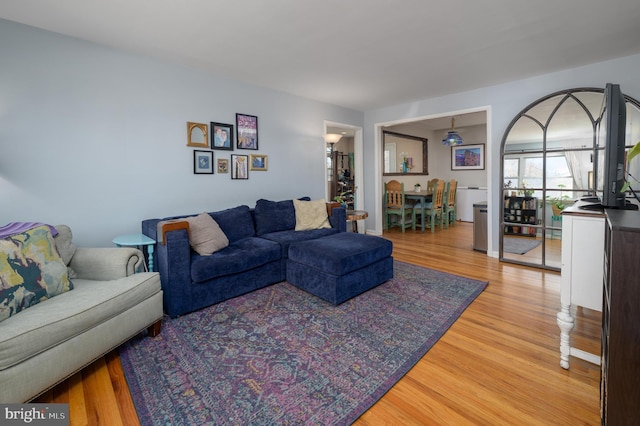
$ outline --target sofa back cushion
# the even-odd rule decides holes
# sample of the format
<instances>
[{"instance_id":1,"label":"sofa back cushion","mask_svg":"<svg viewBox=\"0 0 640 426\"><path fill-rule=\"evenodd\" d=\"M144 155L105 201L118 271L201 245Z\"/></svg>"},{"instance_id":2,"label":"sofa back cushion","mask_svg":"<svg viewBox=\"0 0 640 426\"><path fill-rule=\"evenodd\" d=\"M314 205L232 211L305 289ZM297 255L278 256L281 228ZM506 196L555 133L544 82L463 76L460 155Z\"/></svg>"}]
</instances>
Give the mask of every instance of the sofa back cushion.
<instances>
[{"instance_id":1,"label":"sofa back cushion","mask_svg":"<svg viewBox=\"0 0 640 426\"><path fill-rule=\"evenodd\" d=\"M260 236L265 234L293 229L295 226L295 212L292 200L277 201L270 201L265 199L261 199L256 202L254 212L256 227L256 235Z\"/></svg>"},{"instance_id":2,"label":"sofa back cushion","mask_svg":"<svg viewBox=\"0 0 640 426\"><path fill-rule=\"evenodd\" d=\"M254 212L256 227L256 235L259 236L270 233L291 230L295 229L296 223L296 215L293 200L273 201L262 199L257 201ZM309 201L310 200L307 196L299 199Z\"/></svg>"},{"instance_id":3,"label":"sofa back cushion","mask_svg":"<svg viewBox=\"0 0 640 426\"><path fill-rule=\"evenodd\" d=\"M45 225L36 227L10 236L0 240L0 280L3 284L0 288L0 321L10 317L27 308L47 299L70 290L74 287L68 277L67 268L57 251L53 237L49 227Z\"/></svg>"},{"instance_id":4,"label":"sofa back cushion","mask_svg":"<svg viewBox=\"0 0 640 426\"><path fill-rule=\"evenodd\" d=\"M224 210L210 213L213 218L218 224L227 237L230 243L237 241L244 238L255 236L254 222L249 207L245 205L240 206Z\"/></svg>"}]
</instances>

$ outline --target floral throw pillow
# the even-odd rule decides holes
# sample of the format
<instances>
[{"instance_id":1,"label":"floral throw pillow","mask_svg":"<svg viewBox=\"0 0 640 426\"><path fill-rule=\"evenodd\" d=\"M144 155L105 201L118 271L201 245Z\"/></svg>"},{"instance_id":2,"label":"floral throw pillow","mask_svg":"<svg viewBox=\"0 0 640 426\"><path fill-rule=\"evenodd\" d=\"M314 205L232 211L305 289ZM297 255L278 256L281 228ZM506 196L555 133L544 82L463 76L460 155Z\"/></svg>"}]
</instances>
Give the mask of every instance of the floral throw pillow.
<instances>
[{"instance_id":1,"label":"floral throw pillow","mask_svg":"<svg viewBox=\"0 0 640 426\"><path fill-rule=\"evenodd\" d=\"M0 240L0 321L4 320L33 305L74 288L68 277L67 268L57 251L53 237L48 226L38 226L26 231L12 235Z\"/></svg>"}]
</instances>

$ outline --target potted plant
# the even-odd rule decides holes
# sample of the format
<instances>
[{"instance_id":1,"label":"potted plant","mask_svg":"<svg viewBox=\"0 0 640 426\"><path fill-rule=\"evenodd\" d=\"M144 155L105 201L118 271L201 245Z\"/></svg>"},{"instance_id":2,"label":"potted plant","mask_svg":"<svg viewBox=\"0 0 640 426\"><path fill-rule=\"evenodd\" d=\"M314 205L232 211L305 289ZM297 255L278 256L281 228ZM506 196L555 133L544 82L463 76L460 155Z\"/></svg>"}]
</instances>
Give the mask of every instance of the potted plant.
<instances>
[{"instance_id":1,"label":"potted plant","mask_svg":"<svg viewBox=\"0 0 640 426\"><path fill-rule=\"evenodd\" d=\"M633 158L640 154L640 140L630 149L627 155L627 164L629 164ZM621 191L621 192L625 192L631 187L631 182L627 179ZM629 174L628 170L624 171L628 177L638 182L638 178L635 177ZM634 196L636 195L634 192Z\"/></svg>"},{"instance_id":2,"label":"potted plant","mask_svg":"<svg viewBox=\"0 0 640 426\"><path fill-rule=\"evenodd\" d=\"M414 186L414 191L417 192L421 192L421 185L420 183L416 183Z\"/></svg>"},{"instance_id":3,"label":"potted plant","mask_svg":"<svg viewBox=\"0 0 640 426\"><path fill-rule=\"evenodd\" d=\"M333 200L341 204L344 208L349 208L349 204L353 204L353 192L351 191L344 191L346 192L342 192L337 196L335 196Z\"/></svg>"},{"instance_id":4,"label":"potted plant","mask_svg":"<svg viewBox=\"0 0 640 426\"><path fill-rule=\"evenodd\" d=\"M569 196L560 192L558 196L552 197L547 195L547 202L551 205L552 211L554 216L559 216L564 209L570 204L571 204L569 200ZM562 189L566 187L565 185L559 183L558 188Z\"/></svg>"},{"instance_id":5,"label":"potted plant","mask_svg":"<svg viewBox=\"0 0 640 426\"><path fill-rule=\"evenodd\" d=\"M520 194L525 196L526 197L532 197L534 192L534 190L528 187L526 181L523 180L522 183L522 190L519 192Z\"/></svg>"}]
</instances>

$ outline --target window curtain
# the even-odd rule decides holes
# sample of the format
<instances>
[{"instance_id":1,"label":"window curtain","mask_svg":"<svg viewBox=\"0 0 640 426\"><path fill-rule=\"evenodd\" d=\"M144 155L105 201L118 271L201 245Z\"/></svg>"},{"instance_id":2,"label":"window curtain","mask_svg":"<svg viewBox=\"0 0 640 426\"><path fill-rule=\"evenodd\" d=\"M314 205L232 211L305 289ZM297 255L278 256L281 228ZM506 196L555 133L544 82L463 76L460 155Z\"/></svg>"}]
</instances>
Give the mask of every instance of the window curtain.
<instances>
[{"instance_id":1,"label":"window curtain","mask_svg":"<svg viewBox=\"0 0 640 426\"><path fill-rule=\"evenodd\" d=\"M593 170L593 166L590 159L591 151L566 151L565 154L566 160L573 179L573 185L574 189L583 189L585 190L589 188L588 176L588 172Z\"/></svg>"}]
</instances>

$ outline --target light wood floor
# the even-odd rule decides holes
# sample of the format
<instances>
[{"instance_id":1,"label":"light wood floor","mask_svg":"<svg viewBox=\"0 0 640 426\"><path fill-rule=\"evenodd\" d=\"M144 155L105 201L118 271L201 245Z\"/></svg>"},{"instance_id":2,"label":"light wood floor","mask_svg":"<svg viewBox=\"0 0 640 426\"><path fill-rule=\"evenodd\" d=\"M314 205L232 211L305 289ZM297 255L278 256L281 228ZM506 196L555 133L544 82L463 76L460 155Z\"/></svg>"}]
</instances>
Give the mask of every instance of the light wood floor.
<instances>
[{"instance_id":1,"label":"light wood floor","mask_svg":"<svg viewBox=\"0 0 640 426\"><path fill-rule=\"evenodd\" d=\"M422 425L427 424L460 425L469 424L492 425L599 425L599 367L571 357L571 369L567 371L559 366L559 330L555 320L559 305L559 273L504 263L472 250L472 223L459 223L454 227L432 233L389 231L383 235L393 241L395 259L477 279L490 281L488 287L467 309L458 320L409 373L354 424L359 425ZM138 421L117 354L113 352L41 397L36 402L70 402L71 425L137 425ZM579 309L577 325L572 334L575 346L599 354L600 312Z\"/></svg>"}]
</instances>

